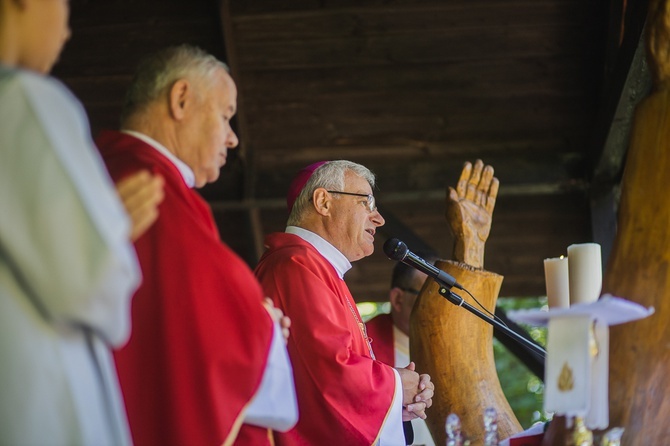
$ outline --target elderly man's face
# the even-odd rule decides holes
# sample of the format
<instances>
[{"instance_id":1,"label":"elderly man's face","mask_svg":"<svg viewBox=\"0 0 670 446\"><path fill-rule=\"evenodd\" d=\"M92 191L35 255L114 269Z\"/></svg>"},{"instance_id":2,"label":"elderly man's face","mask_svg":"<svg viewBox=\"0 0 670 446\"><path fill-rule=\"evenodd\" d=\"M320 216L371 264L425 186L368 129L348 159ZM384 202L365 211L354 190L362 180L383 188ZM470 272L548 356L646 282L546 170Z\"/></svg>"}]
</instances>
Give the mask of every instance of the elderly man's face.
<instances>
[{"instance_id":1,"label":"elderly man's face","mask_svg":"<svg viewBox=\"0 0 670 446\"><path fill-rule=\"evenodd\" d=\"M334 201L333 218L331 232L331 243L343 253L349 261L355 261L372 254L374 250L374 236L377 228L383 225L385 221L378 211L369 212L367 208L367 197L344 195L339 195ZM370 184L363 178L348 170L345 175L345 185L343 192L363 194L372 194Z\"/></svg>"},{"instance_id":2,"label":"elderly man's face","mask_svg":"<svg viewBox=\"0 0 670 446\"><path fill-rule=\"evenodd\" d=\"M234 82L227 72L222 67L217 73L215 82L194 82L196 101L189 111L189 121L185 124L187 128L182 141L180 141L179 158L192 168L195 176L195 187L201 187L218 179L221 167L226 163L228 149L234 149L238 144L238 139L231 127L231 120L236 112L236 106L237 90Z\"/></svg>"}]
</instances>

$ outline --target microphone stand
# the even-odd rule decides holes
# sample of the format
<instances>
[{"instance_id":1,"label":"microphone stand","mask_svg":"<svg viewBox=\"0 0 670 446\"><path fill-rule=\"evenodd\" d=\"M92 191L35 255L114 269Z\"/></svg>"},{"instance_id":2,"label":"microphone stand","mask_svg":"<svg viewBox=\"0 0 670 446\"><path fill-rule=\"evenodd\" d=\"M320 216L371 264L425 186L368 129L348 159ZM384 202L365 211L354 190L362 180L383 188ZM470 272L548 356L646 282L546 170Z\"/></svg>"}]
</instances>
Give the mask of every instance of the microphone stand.
<instances>
[{"instance_id":1,"label":"microphone stand","mask_svg":"<svg viewBox=\"0 0 670 446\"><path fill-rule=\"evenodd\" d=\"M456 294L447 286L439 281L435 280L440 286L438 292L450 302L455 305L462 307L481 319L498 329L509 337L516 341L540 356L541 359L546 361L546 351L541 347L518 334L494 318L488 316L468 303L460 296Z\"/></svg>"}]
</instances>

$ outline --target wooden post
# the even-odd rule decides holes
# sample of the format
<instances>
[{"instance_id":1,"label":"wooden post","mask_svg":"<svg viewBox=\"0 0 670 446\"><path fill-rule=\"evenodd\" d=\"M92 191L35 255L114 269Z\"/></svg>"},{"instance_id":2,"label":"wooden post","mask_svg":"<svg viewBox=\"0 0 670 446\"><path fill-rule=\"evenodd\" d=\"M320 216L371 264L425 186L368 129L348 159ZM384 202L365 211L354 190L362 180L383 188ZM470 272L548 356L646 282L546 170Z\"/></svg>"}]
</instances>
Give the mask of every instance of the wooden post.
<instances>
[{"instance_id":1,"label":"wooden post","mask_svg":"<svg viewBox=\"0 0 670 446\"><path fill-rule=\"evenodd\" d=\"M498 431L500 439L504 439L522 430L502 391L495 367L493 349L493 327L465 310L449 302L438 293L438 284L432 280L427 280L413 308L410 326L410 355L420 372L430 374L435 387L433 406L427 411L428 417L426 421L437 446L446 444L445 423L447 415L452 412L460 416L463 434L475 445L484 443L484 412L487 407L494 407L498 413ZM493 313L503 277L493 273L469 267L465 264L448 261L437 261L436 266L450 274L476 297L488 311Z\"/></svg>"},{"instance_id":2,"label":"wooden post","mask_svg":"<svg viewBox=\"0 0 670 446\"><path fill-rule=\"evenodd\" d=\"M632 445L666 444L670 435L670 400L665 396L670 390L670 102L670 76L670 2L663 0L650 2L647 27L648 31L647 42L648 60L654 81L653 93L640 103L635 114L623 181L617 234L604 279L603 292L607 292L656 309L655 315L641 321L612 327L610 349L610 426L621 426L626 428L621 444Z\"/></svg>"}]
</instances>

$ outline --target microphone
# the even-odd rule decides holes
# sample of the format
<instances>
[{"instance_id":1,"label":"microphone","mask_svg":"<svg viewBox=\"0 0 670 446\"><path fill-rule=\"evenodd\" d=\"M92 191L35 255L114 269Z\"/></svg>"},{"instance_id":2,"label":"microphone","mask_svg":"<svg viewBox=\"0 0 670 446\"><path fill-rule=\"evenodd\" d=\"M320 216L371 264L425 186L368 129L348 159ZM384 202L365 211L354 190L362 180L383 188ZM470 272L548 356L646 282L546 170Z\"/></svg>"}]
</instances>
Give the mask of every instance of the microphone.
<instances>
[{"instance_id":1,"label":"microphone","mask_svg":"<svg viewBox=\"0 0 670 446\"><path fill-rule=\"evenodd\" d=\"M546 357L546 351L540 346L534 342L522 336L494 317L492 318L486 315L469 304L464 299L453 292L450 288L455 287L466 292L472 296L463 286L456 282L455 278L445 272L430 264L420 257L410 251L405 243L395 238L387 240L384 244L383 249L385 253L390 259L402 262L424 273L435 280L440 284L439 294L455 305L464 308L476 316L498 329L511 338L516 341L526 349L538 355L544 361Z\"/></svg>"},{"instance_id":2,"label":"microphone","mask_svg":"<svg viewBox=\"0 0 670 446\"><path fill-rule=\"evenodd\" d=\"M422 272L435 280L440 284L449 288L454 287L463 290L463 287L450 275L434 266L410 251L405 243L395 238L387 240L384 244L383 249L385 253L390 259L402 262Z\"/></svg>"}]
</instances>

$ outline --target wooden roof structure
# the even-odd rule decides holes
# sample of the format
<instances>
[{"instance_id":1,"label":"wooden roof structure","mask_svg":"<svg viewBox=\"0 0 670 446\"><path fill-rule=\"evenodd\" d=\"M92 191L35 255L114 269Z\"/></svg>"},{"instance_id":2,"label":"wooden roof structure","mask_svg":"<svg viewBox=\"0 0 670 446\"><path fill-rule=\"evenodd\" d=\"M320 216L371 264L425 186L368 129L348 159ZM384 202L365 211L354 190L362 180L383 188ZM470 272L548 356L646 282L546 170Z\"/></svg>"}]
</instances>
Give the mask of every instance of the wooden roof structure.
<instances>
[{"instance_id":1,"label":"wooden roof structure","mask_svg":"<svg viewBox=\"0 0 670 446\"><path fill-rule=\"evenodd\" d=\"M634 104L649 86L638 44L644 23L645 5L626 6L626 1L592 2L581 0L220 0L72 0L72 37L54 71L81 99L89 115L94 134L104 128L116 128L123 97L139 58L168 45L187 43L197 45L228 62L239 89L237 129L241 144L230 156L219 180L200 191L212 206L224 240L253 266L262 252L264 234L283 230L287 215L284 193L297 169L320 159L348 159L369 166L378 176L377 202L388 224L378 232L375 254L354 264L346 279L356 300L385 300L393 264L380 249L389 236L403 239L412 250L428 248L449 259L452 241L444 216L446 186L456 184L463 162L480 158L494 167L501 186L486 254L486 268L505 276L500 296L544 296L543 258L564 255L569 244L598 240L606 256L613 236L617 195L627 140L627 127Z\"/></svg>"}]
</instances>

